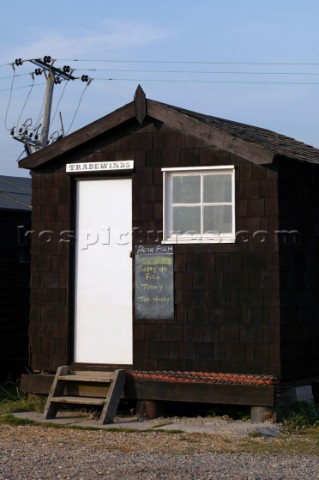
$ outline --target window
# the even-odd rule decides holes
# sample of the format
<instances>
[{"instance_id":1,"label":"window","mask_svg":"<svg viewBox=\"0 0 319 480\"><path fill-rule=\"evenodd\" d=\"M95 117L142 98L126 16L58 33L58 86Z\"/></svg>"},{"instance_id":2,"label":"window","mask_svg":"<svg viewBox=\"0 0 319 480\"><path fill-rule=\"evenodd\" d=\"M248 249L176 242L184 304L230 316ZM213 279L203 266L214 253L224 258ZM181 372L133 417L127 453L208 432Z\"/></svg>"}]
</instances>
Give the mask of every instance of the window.
<instances>
[{"instance_id":1,"label":"window","mask_svg":"<svg viewBox=\"0 0 319 480\"><path fill-rule=\"evenodd\" d=\"M234 166L224 166L222 167L210 167L166 168L162 169L164 177L164 234L163 243L202 243L235 242Z\"/></svg>"}]
</instances>

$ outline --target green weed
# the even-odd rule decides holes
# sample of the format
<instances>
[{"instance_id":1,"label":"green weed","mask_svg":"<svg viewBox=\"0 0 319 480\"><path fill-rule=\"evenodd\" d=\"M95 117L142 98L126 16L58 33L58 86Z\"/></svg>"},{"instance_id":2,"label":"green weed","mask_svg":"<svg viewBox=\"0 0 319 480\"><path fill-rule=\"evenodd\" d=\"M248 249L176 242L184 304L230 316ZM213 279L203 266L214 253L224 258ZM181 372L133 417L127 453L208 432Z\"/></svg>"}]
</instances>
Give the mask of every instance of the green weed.
<instances>
[{"instance_id":1,"label":"green weed","mask_svg":"<svg viewBox=\"0 0 319 480\"><path fill-rule=\"evenodd\" d=\"M5 425L19 426L32 425L36 425L36 422L26 419L18 418L11 414L5 414L0 416L0 424Z\"/></svg>"},{"instance_id":2,"label":"green weed","mask_svg":"<svg viewBox=\"0 0 319 480\"><path fill-rule=\"evenodd\" d=\"M248 432L248 437L253 438L257 438L262 437L262 433L257 431L250 431L252 432Z\"/></svg>"},{"instance_id":3,"label":"green weed","mask_svg":"<svg viewBox=\"0 0 319 480\"><path fill-rule=\"evenodd\" d=\"M288 407L284 407L280 415L280 419L287 433L299 431L306 428L311 427L319 427L319 405L314 403L302 402L296 402Z\"/></svg>"},{"instance_id":4,"label":"green weed","mask_svg":"<svg viewBox=\"0 0 319 480\"><path fill-rule=\"evenodd\" d=\"M18 386L12 382L8 382L5 384L0 386L0 417L15 412L33 411L37 411L42 412L44 408L46 398L43 396L28 396L23 393L19 390Z\"/></svg>"}]
</instances>

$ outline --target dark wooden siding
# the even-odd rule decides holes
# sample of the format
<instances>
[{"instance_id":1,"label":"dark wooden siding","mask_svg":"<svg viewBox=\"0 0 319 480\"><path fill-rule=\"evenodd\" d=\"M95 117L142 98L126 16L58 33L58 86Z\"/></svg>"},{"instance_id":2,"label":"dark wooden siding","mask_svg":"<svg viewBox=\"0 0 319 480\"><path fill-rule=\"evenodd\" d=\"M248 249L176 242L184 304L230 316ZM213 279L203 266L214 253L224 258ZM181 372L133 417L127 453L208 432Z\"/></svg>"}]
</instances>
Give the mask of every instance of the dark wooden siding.
<instances>
[{"instance_id":1,"label":"dark wooden siding","mask_svg":"<svg viewBox=\"0 0 319 480\"><path fill-rule=\"evenodd\" d=\"M146 120L142 126L132 121L74 152L55 167L36 169L33 175L33 227L37 233L49 228L57 232L72 227L72 186L75 178L66 176L63 164L72 162L135 159L135 169L133 173L133 236L135 245L160 243L162 237L163 185L161 167L236 164L236 230L240 232L236 244L202 245L175 245L175 317L173 321L134 321L134 368L146 370L185 370L280 374L279 347L279 309L278 248L274 232L278 229L277 172L273 169L255 165L229 153L167 128L163 124ZM33 245L30 342L33 369L53 371L57 366L72 360L71 338L68 333L72 323L71 306L72 298L71 249L69 244L59 242L57 238L47 244L35 233Z\"/></svg>"},{"instance_id":2,"label":"dark wooden siding","mask_svg":"<svg viewBox=\"0 0 319 480\"><path fill-rule=\"evenodd\" d=\"M1 210L0 215L1 226L0 233L0 304L1 308L0 323L0 375L1 379L7 379L8 376L19 375L28 365L28 341L29 293L30 265L28 261L29 246L22 246L23 239L19 242L19 227L24 227L29 230L31 223L31 213L11 210Z\"/></svg>"},{"instance_id":3,"label":"dark wooden siding","mask_svg":"<svg viewBox=\"0 0 319 480\"><path fill-rule=\"evenodd\" d=\"M162 230L162 167L236 164L236 231L243 231L236 244L204 245L174 245L175 259L175 322L153 322L149 321L135 322L134 366L139 369L180 370L267 373L280 375L279 354L279 307L278 250L274 231L278 228L277 183L277 173L269 169L254 165L224 151L205 145L194 138L162 128L144 141L142 132L136 135L143 150L139 151L139 163L133 151L137 166L133 178L134 205L133 224L141 234L134 242L151 243L161 240L156 230ZM141 175L143 163L146 167ZM262 230L268 233L255 233Z\"/></svg>"},{"instance_id":4,"label":"dark wooden siding","mask_svg":"<svg viewBox=\"0 0 319 480\"><path fill-rule=\"evenodd\" d=\"M316 165L289 163L281 161L279 166L280 170L279 196L280 200L280 228L282 232L280 244L281 322L281 357L283 378L288 380L309 377L318 375L319 369L319 358L318 354L319 338L319 187L319 173Z\"/></svg>"},{"instance_id":5,"label":"dark wooden siding","mask_svg":"<svg viewBox=\"0 0 319 480\"><path fill-rule=\"evenodd\" d=\"M70 243L63 241L68 238L63 232L71 228L70 211L70 179L65 174L65 167L48 170L37 170L33 172L32 179L33 196L32 227L34 231L32 235L32 242L30 316L30 326L29 330L30 344L30 359L33 370L39 370L55 371L58 366L67 362L70 356L69 347L69 331L70 325L69 304L69 284L71 280L69 269L71 258L69 254L72 248Z\"/></svg>"}]
</instances>

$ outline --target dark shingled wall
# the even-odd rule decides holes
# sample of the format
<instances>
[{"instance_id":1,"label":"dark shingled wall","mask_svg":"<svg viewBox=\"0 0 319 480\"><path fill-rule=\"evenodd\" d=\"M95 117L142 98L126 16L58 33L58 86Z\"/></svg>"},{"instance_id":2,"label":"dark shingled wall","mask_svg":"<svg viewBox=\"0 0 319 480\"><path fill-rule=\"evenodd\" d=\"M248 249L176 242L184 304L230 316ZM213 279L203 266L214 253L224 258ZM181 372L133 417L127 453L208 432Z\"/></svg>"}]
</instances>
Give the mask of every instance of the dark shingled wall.
<instances>
[{"instance_id":1,"label":"dark shingled wall","mask_svg":"<svg viewBox=\"0 0 319 480\"><path fill-rule=\"evenodd\" d=\"M281 311L281 352L282 374L285 379L305 378L318 375L319 367L318 347L319 343L319 212L319 173L316 165L293 163L282 160L279 165L280 178L279 187L280 227L282 231L296 231L296 234L282 235L280 246L280 279L281 293L280 297Z\"/></svg>"},{"instance_id":2,"label":"dark shingled wall","mask_svg":"<svg viewBox=\"0 0 319 480\"><path fill-rule=\"evenodd\" d=\"M152 244L161 242L163 200L162 167L218 165L236 165L236 231L241 231L235 244L174 245L175 293L175 318L169 321L142 320L134 321L134 368L145 370L174 370L258 373L281 375L280 357L279 248L275 232L278 228L277 173L276 168L255 165L229 153L167 128L162 123L146 120L141 127L136 121L131 121L95 141L69 153L63 158L33 171L33 228L31 294L30 339L32 366L34 370L54 371L58 365L72 362L72 304L73 298L72 243L62 242L58 232L73 229L74 197L75 179L65 174L65 163L132 159L136 162L133 174L133 231L134 244ZM45 235L39 238L39 231L53 230L52 238L47 243Z\"/></svg>"}]
</instances>

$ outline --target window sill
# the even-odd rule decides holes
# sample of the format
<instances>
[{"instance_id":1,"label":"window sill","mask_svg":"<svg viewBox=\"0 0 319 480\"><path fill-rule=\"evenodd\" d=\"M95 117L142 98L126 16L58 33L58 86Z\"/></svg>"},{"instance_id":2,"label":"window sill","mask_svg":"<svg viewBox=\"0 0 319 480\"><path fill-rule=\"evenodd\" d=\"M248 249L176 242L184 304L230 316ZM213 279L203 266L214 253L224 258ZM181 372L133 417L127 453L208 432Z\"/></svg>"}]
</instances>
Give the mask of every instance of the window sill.
<instances>
[{"instance_id":1,"label":"window sill","mask_svg":"<svg viewBox=\"0 0 319 480\"><path fill-rule=\"evenodd\" d=\"M160 243L165 244L223 244L227 243L230 244L235 243L236 239L235 237L225 237L205 238L201 238L197 237L193 238L187 237L176 237L172 238L167 238Z\"/></svg>"}]
</instances>

